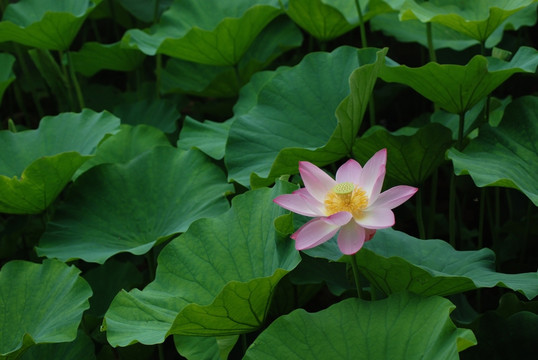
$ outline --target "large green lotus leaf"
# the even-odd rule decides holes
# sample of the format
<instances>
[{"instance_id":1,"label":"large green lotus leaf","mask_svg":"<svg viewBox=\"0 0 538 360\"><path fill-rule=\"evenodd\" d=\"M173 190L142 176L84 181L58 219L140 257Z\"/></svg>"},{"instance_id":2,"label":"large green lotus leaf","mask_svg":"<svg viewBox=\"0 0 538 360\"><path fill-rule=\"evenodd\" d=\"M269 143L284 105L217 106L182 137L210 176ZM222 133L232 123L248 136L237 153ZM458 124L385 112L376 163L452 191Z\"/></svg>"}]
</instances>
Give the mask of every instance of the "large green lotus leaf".
<instances>
[{"instance_id":1,"label":"large green lotus leaf","mask_svg":"<svg viewBox=\"0 0 538 360\"><path fill-rule=\"evenodd\" d=\"M423 183L441 164L444 160L445 151L452 145L452 134L450 130L439 124L428 124L419 129L408 128L412 133L403 134L405 129L392 133L381 127L372 128L359 139L355 143L353 147L353 157L363 164L376 152L382 148L387 148L388 153L386 173L390 181L395 184L405 184L417 186Z\"/></svg>"},{"instance_id":2,"label":"large green lotus leaf","mask_svg":"<svg viewBox=\"0 0 538 360\"><path fill-rule=\"evenodd\" d=\"M106 112L98 113L86 109L79 113L63 113L54 117L46 117L42 119L37 130L31 130L15 133L8 131L0 131L0 145L3 150L0 155L0 212L15 213L38 213L46 209L70 180L74 173L81 165L95 150L100 140L108 133L115 132L119 126L119 119Z\"/></svg>"},{"instance_id":3,"label":"large green lotus leaf","mask_svg":"<svg viewBox=\"0 0 538 360\"><path fill-rule=\"evenodd\" d=\"M13 65L15 61L15 57L13 55L5 53L0 53L0 105L4 93L7 87L14 81L16 77L12 70Z\"/></svg>"},{"instance_id":4,"label":"large green lotus leaf","mask_svg":"<svg viewBox=\"0 0 538 360\"><path fill-rule=\"evenodd\" d=\"M90 337L81 330L78 332L77 337L73 342L55 343L39 344L41 345L34 346L25 351L20 360L49 360L66 359L89 360L96 360L94 345Z\"/></svg>"},{"instance_id":5,"label":"large green lotus leaf","mask_svg":"<svg viewBox=\"0 0 538 360\"><path fill-rule=\"evenodd\" d=\"M276 58L286 51L301 45L303 37L300 31L291 20L282 16L274 20L260 33L236 66L211 66L178 59L170 59L163 70L161 78L161 89L162 93L179 92L208 97L227 97L236 96L240 88L248 82L253 74L265 68Z\"/></svg>"},{"instance_id":6,"label":"large green lotus leaf","mask_svg":"<svg viewBox=\"0 0 538 360\"><path fill-rule=\"evenodd\" d=\"M262 29L282 11L277 0L237 0L230 3L219 0L186 0L175 1L169 9L163 13L160 22L145 32L137 29L128 30L123 38L123 44L129 47L136 48L148 55L154 55L159 53L186 60L209 65L236 65L240 59Z\"/></svg>"},{"instance_id":7,"label":"large green lotus leaf","mask_svg":"<svg viewBox=\"0 0 538 360\"><path fill-rule=\"evenodd\" d=\"M535 2L534 4L528 6L508 17L488 38L485 43L486 48L491 48L495 46L500 43L503 37L505 30L510 30L514 31L524 26L533 26L536 24L538 15L537 13L538 3Z\"/></svg>"},{"instance_id":8,"label":"large green lotus leaf","mask_svg":"<svg viewBox=\"0 0 538 360\"><path fill-rule=\"evenodd\" d=\"M97 149L94 157L90 159L79 168L75 174L74 179L87 170L97 165L107 163L127 163L139 155L157 146L171 146L170 143L164 133L153 127L145 125L139 125L134 127L127 125L122 125L120 131L116 134L106 139Z\"/></svg>"},{"instance_id":9,"label":"large green lotus leaf","mask_svg":"<svg viewBox=\"0 0 538 360\"><path fill-rule=\"evenodd\" d=\"M25 261L13 260L4 265L0 271L0 292L2 299L0 306L0 358L16 358L29 347L35 344L48 343L70 342L76 338L77 330L83 311L89 307L88 298L93 294L87 282L78 276L80 272L76 267L67 265L56 260L45 260L42 265Z\"/></svg>"},{"instance_id":10,"label":"large green lotus leaf","mask_svg":"<svg viewBox=\"0 0 538 360\"><path fill-rule=\"evenodd\" d=\"M229 178L248 187L251 173L256 184L251 185L268 185L279 175L297 173L298 160L307 160L323 165L336 161L350 152L365 111L372 90L383 62L386 51L371 48L359 50L349 47L341 47L330 53L321 52L309 54L297 65L291 68L280 68L274 72L261 74L256 90L243 93L248 97L237 110L239 114L231 127L225 153L225 160L229 173Z\"/></svg>"},{"instance_id":11,"label":"large green lotus leaf","mask_svg":"<svg viewBox=\"0 0 538 360\"><path fill-rule=\"evenodd\" d=\"M479 136L471 141L467 147L461 152L451 148L446 155L453 161L455 173L459 175L466 174L470 175L478 187L490 186L501 186L519 189L538 207L538 185L536 178L538 171L538 151L536 147L538 136L538 97L526 96L515 100L507 106L503 119L497 128L486 124L479 128Z\"/></svg>"},{"instance_id":12,"label":"large green lotus leaf","mask_svg":"<svg viewBox=\"0 0 538 360\"><path fill-rule=\"evenodd\" d=\"M177 146L178 148L187 149L193 147L197 148L213 158L219 160L224 158L225 146L228 136L229 129L233 121L233 118L221 123L220 123L207 120L203 122L196 121L188 116L184 120Z\"/></svg>"},{"instance_id":13,"label":"large green lotus leaf","mask_svg":"<svg viewBox=\"0 0 538 360\"><path fill-rule=\"evenodd\" d=\"M249 347L244 359L402 359L459 359L458 352L476 344L476 340L471 330L456 328L449 315L456 307L449 301L440 297L423 297L403 292L378 301L366 301L353 298L347 299L316 313L309 313L301 308L274 321Z\"/></svg>"},{"instance_id":14,"label":"large green lotus leaf","mask_svg":"<svg viewBox=\"0 0 538 360\"><path fill-rule=\"evenodd\" d=\"M0 26L0 42L11 41L37 48L52 50L67 50L83 23L85 19L102 0L22 0L16 3L9 4L6 8Z\"/></svg>"},{"instance_id":15,"label":"large green lotus leaf","mask_svg":"<svg viewBox=\"0 0 538 360\"><path fill-rule=\"evenodd\" d=\"M387 65L380 71L380 76L384 81L401 83L409 86L422 95L446 110L453 113L460 114L470 109L489 94L513 74L521 72L534 73L538 64L538 50L527 47L520 47L509 63L493 57L474 56L467 65L442 65L432 62L418 68L412 68L387 60Z\"/></svg>"},{"instance_id":16,"label":"large green lotus leaf","mask_svg":"<svg viewBox=\"0 0 538 360\"><path fill-rule=\"evenodd\" d=\"M503 274L495 271L495 255L492 250L486 248L475 251L456 251L447 242L440 240L422 240L391 229L378 230L373 239L366 243L357 256L358 265L361 271L375 287L388 294L406 290L426 296L437 295L444 296L484 287L502 286L520 292L530 300L538 295L538 273Z\"/></svg>"},{"instance_id":17,"label":"large green lotus leaf","mask_svg":"<svg viewBox=\"0 0 538 360\"><path fill-rule=\"evenodd\" d=\"M323 41L327 41L335 38L351 30L359 25L359 19L355 1L345 0L289 0L288 5L285 10L288 16L295 22L313 36ZM392 9L380 0L359 0L363 16L363 21L367 21L376 15Z\"/></svg>"},{"instance_id":18,"label":"large green lotus leaf","mask_svg":"<svg viewBox=\"0 0 538 360\"><path fill-rule=\"evenodd\" d=\"M428 46L426 24L416 20L401 21L397 12L379 14L370 20L370 27L372 31L382 31L385 35L394 37L401 42L416 42L426 47ZM460 51L474 45L478 44L478 41L438 23L432 23L432 29L433 45L435 49L449 48Z\"/></svg>"},{"instance_id":19,"label":"large green lotus leaf","mask_svg":"<svg viewBox=\"0 0 538 360\"><path fill-rule=\"evenodd\" d=\"M76 70L86 76L91 76L101 70L128 71L135 70L142 62L145 56L141 52L131 49L127 49L121 48L119 42L111 44L103 44L96 42L86 42L80 50L71 54L73 65Z\"/></svg>"},{"instance_id":20,"label":"large green lotus leaf","mask_svg":"<svg viewBox=\"0 0 538 360\"><path fill-rule=\"evenodd\" d=\"M219 336L233 335L253 331L263 325L275 287L280 279L300 262L299 253L294 249L293 242L277 234L273 225L274 219L287 212L271 202L277 195L291 191L294 186L288 183L280 183L272 189L266 188L249 191L234 198L230 210L219 217L195 221L186 232L168 244L159 255L155 280L142 291L135 289L129 292L122 291L116 296L105 316L108 342L114 346L125 346L137 341L146 344L162 343L168 335Z\"/></svg>"},{"instance_id":21,"label":"large green lotus leaf","mask_svg":"<svg viewBox=\"0 0 538 360\"><path fill-rule=\"evenodd\" d=\"M153 126L166 133L173 133L177 127L177 122L181 116L181 115L177 108L177 104L167 99L146 99L134 102L124 102L116 106L113 111L121 120L122 124L128 124L132 125L145 124Z\"/></svg>"},{"instance_id":22,"label":"large green lotus leaf","mask_svg":"<svg viewBox=\"0 0 538 360\"><path fill-rule=\"evenodd\" d=\"M232 186L226 183L223 171L197 150L184 151L169 147L156 147L125 164L102 164L91 169L80 176L70 190L65 202L58 206L53 220L49 222L37 248L38 255L68 260L79 258L89 262L102 263L110 257L121 252L128 252L138 255L144 254L157 244L181 232L185 232L192 222L200 218L218 215L229 207L224 195L232 191Z\"/></svg>"},{"instance_id":23,"label":"large green lotus leaf","mask_svg":"<svg viewBox=\"0 0 538 360\"><path fill-rule=\"evenodd\" d=\"M413 0L406 0L400 10L400 20L417 19L423 22L430 22L439 23L453 29L479 41L483 42L511 15L521 10L535 2L537 0L476 0L472 1L460 0L433 0L418 3Z\"/></svg>"}]
</instances>

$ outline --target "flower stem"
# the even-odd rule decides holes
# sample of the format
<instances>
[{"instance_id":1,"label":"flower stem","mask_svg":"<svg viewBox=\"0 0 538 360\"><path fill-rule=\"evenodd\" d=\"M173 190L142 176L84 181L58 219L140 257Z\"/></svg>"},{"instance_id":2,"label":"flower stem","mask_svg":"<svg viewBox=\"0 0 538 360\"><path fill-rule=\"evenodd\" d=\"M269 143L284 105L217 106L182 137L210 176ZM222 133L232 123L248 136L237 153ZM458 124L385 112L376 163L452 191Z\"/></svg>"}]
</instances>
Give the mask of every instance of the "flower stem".
<instances>
[{"instance_id":1,"label":"flower stem","mask_svg":"<svg viewBox=\"0 0 538 360\"><path fill-rule=\"evenodd\" d=\"M433 174L431 183L430 202L430 209L429 214L427 234L427 238L431 238L434 236L435 228L435 214L437 197L438 175L438 170L435 170Z\"/></svg>"},{"instance_id":2,"label":"flower stem","mask_svg":"<svg viewBox=\"0 0 538 360\"><path fill-rule=\"evenodd\" d=\"M422 191L420 190L415 194L417 194L416 203L416 208L417 224L419 232L419 236L421 239L425 239L426 235L423 217L423 206Z\"/></svg>"},{"instance_id":3,"label":"flower stem","mask_svg":"<svg viewBox=\"0 0 538 360\"><path fill-rule=\"evenodd\" d=\"M81 89L75 70L70 51L67 51L67 59L69 70L69 74L74 88L78 103L80 112L85 106L85 104Z\"/></svg>"},{"instance_id":4,"label":"flower stem","mask_svg":"<svg viewBox=\"0 0 538 360\"><path fill-rule=\"evenodd\" d=\"M366 33L363 16L362 11L360 7L359 0L355 0L355 2L358 14L359 19L359 23L361 39L361 47L365 49L368 45L367 44Z\"/></svg>"},{"instance_id":5,"label":"flower stem","mask_svg":"<svg viewBox=\"0 0 538 360\"><path fill-rule=\"evenodd\" d=\"M352 255L351 256L351 260L354 278L357 291L357 297L360 299L364 299L364 294L361 287L359 277L359 273L358 266L356 258L356 254Z\"/></svg>"}]
</instances>

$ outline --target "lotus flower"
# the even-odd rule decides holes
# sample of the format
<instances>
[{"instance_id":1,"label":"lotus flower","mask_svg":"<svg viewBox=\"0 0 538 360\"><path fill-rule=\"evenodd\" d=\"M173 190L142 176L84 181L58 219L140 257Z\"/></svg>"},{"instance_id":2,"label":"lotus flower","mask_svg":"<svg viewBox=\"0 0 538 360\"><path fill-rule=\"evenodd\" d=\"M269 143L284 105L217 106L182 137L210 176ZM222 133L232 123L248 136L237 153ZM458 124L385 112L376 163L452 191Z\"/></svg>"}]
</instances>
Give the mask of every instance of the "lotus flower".
<instances>
[{"instance_id":1,"label":"lotus flower","mask_svg":"<svg viewBox=\"0 0 538 360\"><path fill-rule=\"evenodd\" d=\"M410 198L418 189L414 187L402 185L391 188L381 193L384 178L387 153L386 149L381 149L362 168L360 164L352 159L343 164L336 172L336 181L319 168L311 163L304 161L299 162L299 171L306 187L297 190L290 194L281 195L274 199L275 203L284 208L296 213L314 218L298 229L291 237L295 242L296 250L303 250L315 247L327 241L338 233L337 241L339 248L343 254L350 255L354 254L360 250L365 242L373 237L377 229L387 228L394 225L395 219L392 209L400 205Z\"/></svg>"}]
</instances>

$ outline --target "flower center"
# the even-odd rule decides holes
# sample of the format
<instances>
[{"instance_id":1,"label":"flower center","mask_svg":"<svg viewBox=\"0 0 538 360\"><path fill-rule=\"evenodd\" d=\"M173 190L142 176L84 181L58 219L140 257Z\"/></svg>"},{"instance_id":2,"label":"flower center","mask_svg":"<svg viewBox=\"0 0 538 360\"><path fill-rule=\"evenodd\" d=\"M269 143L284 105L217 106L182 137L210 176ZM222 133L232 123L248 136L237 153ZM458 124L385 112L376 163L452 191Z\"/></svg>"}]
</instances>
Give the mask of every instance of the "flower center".
<instances>
[{"instance_id":1,"label":"flower center","mask_svg":"<svg viewBox=\"0 0 538 360\"><path fill-rule=\"evenodd\" d=\"M368 198L365 191L361 188L356 186L350 182L344 182L336 185L327 195L324 202L327 216L329 216L338 212L345 211L350 212L356 219L361 217L362 211L368 206Z\"/></svg>"}]
</instances>

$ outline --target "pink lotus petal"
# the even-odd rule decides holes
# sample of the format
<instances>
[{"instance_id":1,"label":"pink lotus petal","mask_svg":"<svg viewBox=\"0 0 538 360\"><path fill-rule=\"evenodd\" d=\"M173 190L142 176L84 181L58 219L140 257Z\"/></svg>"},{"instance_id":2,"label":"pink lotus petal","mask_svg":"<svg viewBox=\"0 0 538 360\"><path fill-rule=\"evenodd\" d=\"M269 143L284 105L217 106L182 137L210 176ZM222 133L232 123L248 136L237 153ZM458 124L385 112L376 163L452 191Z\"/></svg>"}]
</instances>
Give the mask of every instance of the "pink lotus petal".
<instances>
[{"instance_id":1,"label":"pink lotus petal","mask_svg":"<svg viewBox=\"0 0 538 360\"><path fill-rule=\"evenodd\" d=\"M350 159L345 163L337 170L336 177L336 182L339 183L350 182L354 184L358 184L361 176L362 168L360 164L356 160Z\"/></svg>"},{"instance_id":2,"label":"pink lotus petal","mask_svg":"<svg viewBox=\"0 0 538 360\"><path fill-rule=\"evenodd\" d=\"M320 214L313 211L308 203L302 195L293 193L295 194L285 194L277 197L272 201L280 206L295 213L311 217L323 216L324 214Z\"/></svg>"},{"instance_id":3,"label":"pink lotus petal","mask_svg":"<svg viewBox=\"0 0 538 360\"><path fill-rule=\"evenodd\" d=\"M374 204L380 194L382 188L386 170L385 166L383 165L380 170L378 177L374 184L369 193L367 192L369 203L370 204Z\"/></svg>"},{"instance_id":4,"label":"pink lotus petal","mask_svg":"<svg viewBox=\"0 0 538 360\"><path fill-rule=\"evenodd\" d=\"M336 181L333 179L321 169L309 162L301 161L299 164L299 171L306 188L311 195L320 202L324 202L326 196L329 191L336 185Z\"/></svg>"},{"instance_id":5,"label":"pink lotus petal","mask_svg":"<svg viewBox=\"0 0 538 360\"><path fill-rule=\"evenodd\" d=\"M365 241L366 234L365 233L365 229L352 221L340 229L337 240L339 248L343 254L352 255L359 251L362 247Z\"/></svg>"},{"instance_id":6,"label":"pink lotus petal","mask_svg":"<svg viewBox=\"0 0 538 360\"><path fill-rule=\"evenodd\" d=\"M368 161L363 168L359 182L359 186L363 188L368 196L373 193L373 190L377 182L379 181L383 182L384 176L379 180L381 174L384 173L387 155L387 149L382 149L373 155Z\"/></svg>"},{"instance_id":7,"label":"pink lotus petal","mask_svg":"<svg viewBox=\"0 0 538 360\"><path fill-rule=\"evenodd\" d=\"M374 229L378 229L387 228L393 226L395 222L394 214L391 209L385 208L381 208L377 208L369 209L369 208L363 211L363 215L360 219L356 219L356 222L360 225L367 228Z\"/></svg>"},{"instance_id":8,"label":"pink lotus petal","mask_svg":"<svg viewBox=\"0 0 538 360\"><path fill-rule=\"evenodd\" d=\"M308 222L298 229L298 230L290 237L296 241L295 246L297 250L303 250L315 247L332 238L340 228L340 226L327 223L323 218L317 218Z\"/></svg>"},{"instance_id":9,"label":"pink lotus petal","mask_svg":"<svg viewBox=\"0 0 538 360\"><path fill-rule=\"evenodd\" d=\"M365 229L365 241L367 241L371 240L374 236L376 232L376 230L374 229L363 228Z\"/></svg>"},{"instance_id":10,"label":"pink lotus petal","mask_svg":"<svg viewBox=\"0 0 538 360\"><path fill-rule=\"evenodd\" d=\"M414 195L418 189L414 187L404 185L400 185L389 189L385 191L378 196L376 200L369 208L383 208L392 209L400 205L406 201Z\"/></svg>"},{"instance_id":11,"label":"pink lotus petal","mask_svg":"<svg viewBox=\"0 0 538 360\"><path fill-rule=\"evenodd\" d=\"M292 193L297 194L298 194L302 197L303 197L305 201L312 211L318 215L315 216L324 216L326 215L325 211L325 207L324 203L321 202L316 199L310 194L306 188L301 188L297 190Z\"/></svg>"},{"instance_id":12,"label":"pink lotus petal","mask_svg":"<svg viewBox=\"0 0 538 360\"><path fill-rule=\"evenodd\" d=\"M342 211L331 215L331 216L326 217L322 218L324 221L330 224L339 226L343 226L349 223L353 216L352 214L346 211Z\"/></svg>"}]
</instances>

